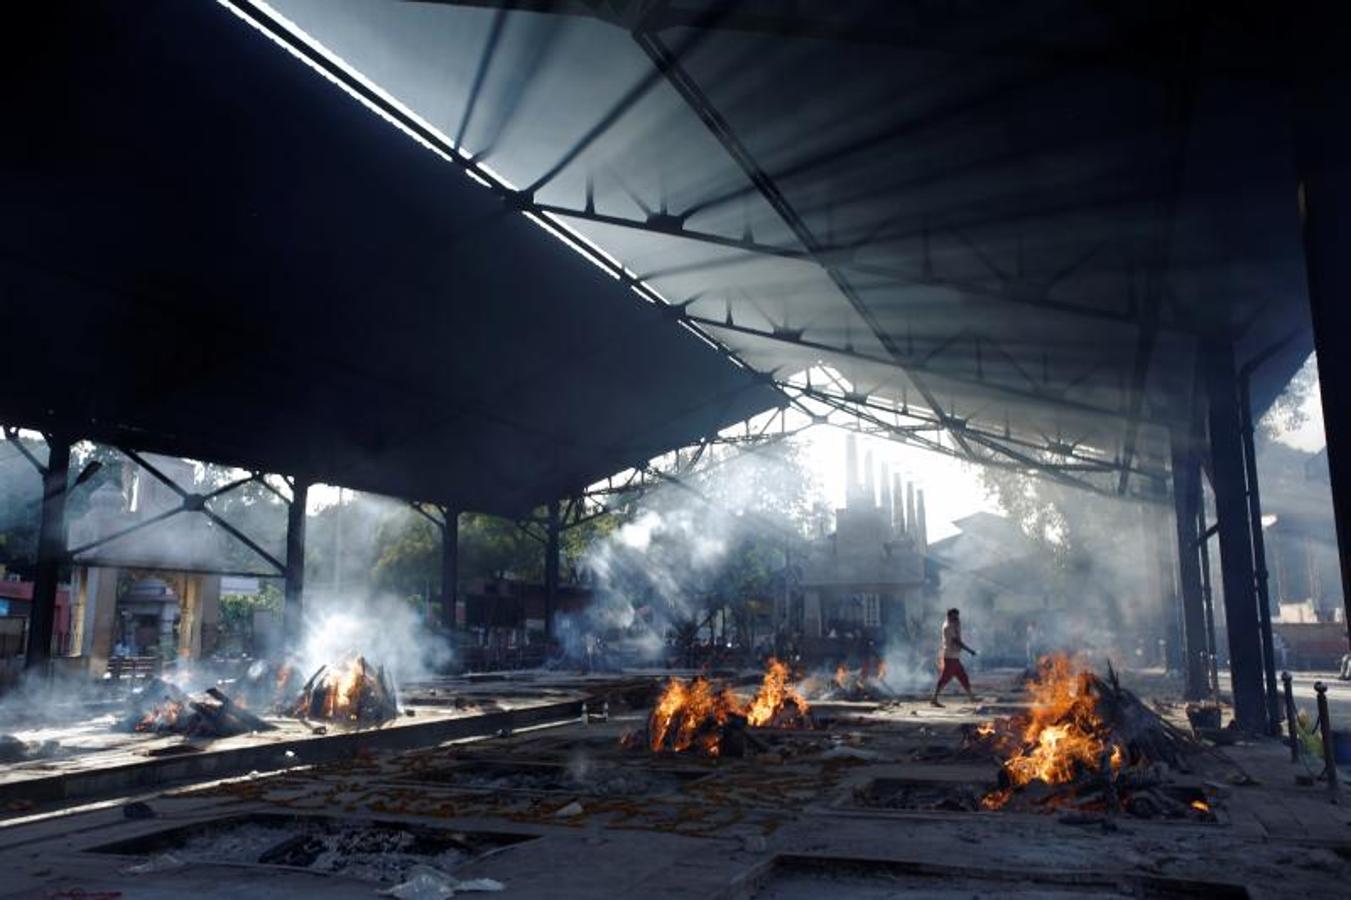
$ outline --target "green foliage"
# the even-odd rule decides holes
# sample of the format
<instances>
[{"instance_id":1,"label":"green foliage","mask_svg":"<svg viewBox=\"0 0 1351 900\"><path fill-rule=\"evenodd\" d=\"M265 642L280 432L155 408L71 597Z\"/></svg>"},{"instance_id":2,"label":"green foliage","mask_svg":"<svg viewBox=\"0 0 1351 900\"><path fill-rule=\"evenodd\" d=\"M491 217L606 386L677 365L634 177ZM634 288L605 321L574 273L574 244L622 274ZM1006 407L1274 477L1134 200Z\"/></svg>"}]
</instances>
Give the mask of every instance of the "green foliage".
<instances>
[{"instance_id":1,"label":"green foliage","mask_svg":"<svg viewBox=\"0 0 1351 900\"><path fill-rule=\"evenodd\" d=\"M221 626L228 631L235 631L250 628L255 611L268 611L279 614L282 607L283 595L279 586L273 583L264 582L257 596L236 595L232 594L222 595L220 599L220 616Z\"/></svg>"},{"instance_id":2,"label":"green foliage","mask_svg":"<svg viewBox=\"0 0 1351 900\"><path fill-rule=\"evenodd\" d=\"M34 562L36 554L41 494L41 477L28 460L8 441L0 442L0 564L12 569L24 570ZM41 440L20 437L20 441L27 450L40 460L46 457L46 447Z\"/></svg>"},{"instance_id":3,"label":"green foliage","mask_svg":"<svg viewBox=\"0 0 1351 900\"><path fill-rule=\"evenodd\" d=\"M378 587L406 597L425 592L428 585L440 585L441 536L438 528L425 518L410 510L386 519L379 528L376 535L377 554L372 573L374 584Z\"/></svg>"},{"instance_id":4,"label":"green foliage","mask_svg":"<svg viewBox=\"0 0 1351 900\"><path fill-rule=\"evenodd\" d=\"M1307 405L1314 399L1319 387L1316 357L1311 353L1305 362L1258 422L1258 430L1260 435L1269 439L1300 429L1309 419Z\"/></svg>"}]
</instances>

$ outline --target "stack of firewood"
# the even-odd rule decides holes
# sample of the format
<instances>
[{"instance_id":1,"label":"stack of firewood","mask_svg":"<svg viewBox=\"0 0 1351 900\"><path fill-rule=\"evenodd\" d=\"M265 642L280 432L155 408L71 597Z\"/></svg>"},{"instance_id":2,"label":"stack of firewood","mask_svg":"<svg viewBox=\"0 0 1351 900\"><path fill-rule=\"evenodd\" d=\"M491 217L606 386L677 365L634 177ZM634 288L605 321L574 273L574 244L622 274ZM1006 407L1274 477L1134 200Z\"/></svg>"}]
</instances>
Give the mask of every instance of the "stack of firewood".
<instances>
[{"instance_id":1,"label":"stack of firewood","mask_svg":"<svg viewBox=\"0 0 1351 900\"><path fill-rule=\"evenodd\" d=\"M223 737L273 729L271 725L232 699L219 688L210 687L199 693L186 693L171 683L154 678L145 687L133 694L122 724L125 729L138 732L179 734L192 737Z\"/></svg>"}]
</instances>

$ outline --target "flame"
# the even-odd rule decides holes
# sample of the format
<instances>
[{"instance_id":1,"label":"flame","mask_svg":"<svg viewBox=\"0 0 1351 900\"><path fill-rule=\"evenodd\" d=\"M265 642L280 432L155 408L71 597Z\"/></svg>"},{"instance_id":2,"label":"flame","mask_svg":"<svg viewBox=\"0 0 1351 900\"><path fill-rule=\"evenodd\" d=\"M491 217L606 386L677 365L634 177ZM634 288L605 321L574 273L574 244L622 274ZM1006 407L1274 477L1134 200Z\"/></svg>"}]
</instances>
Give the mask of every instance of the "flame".
<instances>
[{"instance_id":1,"label":"flame","mask_svg":"<svg viewBox=\"0 0 1351 900\"><path fill-rule=\"evenodd\" d=\"M296 714L302 717L319 718L337 722L387 719L398 713L393 698L386 689L382 670L378 673L373 670L362 655L354 653L342 664L328 667L316 682L301 697L296 706Z\"/></svg>"},{"instance_id":2,"label":"flame","mask_svg":"<svg viewBox=\"0 0 1351 900\"><path fill-rule=\"evenodd\" d=\"M854 671L842 664L837 667L832 680L835 687L838 691L848 694L865 689L869 683L881 683L885 678L886 669L884 661L880 659L865 659L859 670Z\"/></svg>"},{"instance_id":3,"label":"flame","mask_svg":"<svg viewBox=\"0 0 1351 900\"><path fill-rule=\"evenodd\" d=\"M649 745L654 752L667 747L677 752L694 749L714 758L720 754L723 729L734 716L744 718L748 726L761 727L773 724L785 724L797 717L806 717L810 706L795 686L790 683L792 672L786 663L771 658L757 694L746 705L728 688L717 689L706 678L697 677L687 682L672 678L655 705L649 719Z\"/></svg>"},{"instance_id":4,"label":"flame","mask_svg":"<svg viewBox=\"0 0 1351 900\"><path fill-rule=\"evenodd\" d=\"M775 659L771 658L759 690L745 713L749 726L759 727L771 724L790 704L796 708L798 716L805 717L809 710L809 705L803 696L789 682L792 673L787 664Z\"/></svg>"},{"instance_id":5,"label":"flame","mask_svg":"<svg viewBox=\"0 0 1351 900\"><path fill-rule=\"evenodd\" d=\"M1081 771L1100 769L1104 756L1114 775L1127 762L1122 747L1111 740L1110 729L1099 714L1092 673L1063 654L1042 658L1039 675L1027 684L1032 704L1015 746L1002 766L1012 789L1037 780L1053 785L1071 782ZM982 804L988 809L999 809L1010 799L1013 790L998 790L986 795ZM984 723L975 730L978 737L999 737L995 723Z\"/></svg>"},{"instance_id":6,"label":"flame","mask_svg":"<svg viewBox=\"0 0 1351 900\"><path fill-rule=\"evenodd\" d=\"M1204 813L1210 813L1210 806L1205 801L1199 800L1192 800L1190 806L1193 810Z\"/></svg>"},{"instance_id":7,"label":"flame","mask_svg":"<svg viewBox=\"0 0 1351 900\"><path fill-rule=\"evenodd\" d=\"M717 732L735 712L739 715L739 704L736 697L727 689L715 692L711 683L706 678L698 677L686 683L672 677L650 716L650 745L653 750L660 750L670 738L670 747L678 752L690 749L699 738L698 748L711 755L717 755L719 736Z\"/></svg>"},{"instance_id":8,"label":"flame","mask_svg":"<svg viewBox=\"0 0 1351 900\"><path fill-rule=\"evenodd\" d=\"M184 712L184 704L167 698L163 703L154 705L132 728L137 732L155 732L172 729L176 726L179 716Z\"/></svg>"}]
</instances>

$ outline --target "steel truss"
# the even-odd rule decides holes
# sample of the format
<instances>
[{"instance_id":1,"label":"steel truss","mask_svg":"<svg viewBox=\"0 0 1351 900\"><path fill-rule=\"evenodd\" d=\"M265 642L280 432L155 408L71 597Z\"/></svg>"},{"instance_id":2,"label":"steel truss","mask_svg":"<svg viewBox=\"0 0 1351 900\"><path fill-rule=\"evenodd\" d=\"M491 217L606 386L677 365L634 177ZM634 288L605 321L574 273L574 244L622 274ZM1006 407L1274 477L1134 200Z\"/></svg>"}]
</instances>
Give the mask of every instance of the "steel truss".
<instances>
[{"instance_id":1,"label":"steel truss","mask_svg":"<svg viewBox=\"0 0 1351 900\"><path fill-rule=\"evenodd\" d=\"M103 537L67 551L67 555L72 561L90 551L184 513L199 513L246 546L257 556L277 570L265 577L285 574L286 564L266 550L245 533L211 509L209 502L253 482L260 484L289 504L291 500L267 482L263 473L254 472L205 493L197 493L186 490L136 452L126 447L116 447L118 451L172 490L180 499L179 505Z\"/></svg>"},{"instance_id":2,"label":"steel truss","mask_svg":"<svg viewBox=\"0 0 1351 900\"><path fill-rule=\"evenodd\" d=\"M630 30L655 67L599 118L592 127L522 191L508 186L483 163L491 147L474 155L351 70L318 45L249 0L229 0L245 18L367 106L498 196L505 206L530 218L649 302L667 307L677 322L745 369L755 370L710 330L714 326L790 342L826 353L849 355L853 348L820 347L785 328L766 333L688 314L689 301L677 304L565 222L571 218L671 235L745 251L749 255L770 255L809 262L822 268L853 311L864 321L887 355L870 361L897 367L917 390L928 417L902 427L879 415L873 400L863 404L848 396L815 397L766 373L766 379L784 392L784 405L818 404L812 418L835 412L853 418L857 427L964 460L1043 476L1067 485L1105 493L1090 477L1106 471L1117 476L1115 496L1125 496L1130 472L1157 473L1136 467L1131 459L1084 457L1075 443L1049 439L1041 446L984 429L946 409L928 383L929 376L973 384L990 391L1063 408L1126 420L1129 450L1143 415L1141 398L1127 399L1116 409L1068 400L1064 392L1095 374L1096 366L1057 392L1025 372L1008 351L988 336L976 336L977 372L974 377L939 370L901 345L864 301L851 278L863 274L922 284L942 283L926 265L919 275L885 267L861 267L850 248L825 243L814 233L682 65L682 58L717 27L716 14L673 49L660 38L645 16L660 14L661 3L642 8ZM801 245L787 248L758 243L748 234L739 240L686 229L684 217L661 210L640 221L596 212L590 181L585 208L577 209L539 202L537 195L663 80L674 89L746 175L755 193L765 199ZM1048 289L1098 252L1098 248L1067 264L1048 285L1029 291L993 267L1001 286L949 281L948 286L979 296L1132 326L1140 325L1133 305L1124 312L1095 309L1049 299ZM463 138L500 38L504 12L500 7L479 62L457 138ZM1027 378L1026 389L984 380L979 361L982 344L994 350ZM587 501L593 490L567 502L564 527L574 527L597 513ZM621 478L623 489L607 488L611 493L629 492L661 479L639 465ZM1153 313L1144 345L1149 348L1158 317ZM959 233L979 259L984 254ZM1136 369L1148 355L1138 352ZM523 520L527 529L539 522Z\"/></svg>"}]
</instances>

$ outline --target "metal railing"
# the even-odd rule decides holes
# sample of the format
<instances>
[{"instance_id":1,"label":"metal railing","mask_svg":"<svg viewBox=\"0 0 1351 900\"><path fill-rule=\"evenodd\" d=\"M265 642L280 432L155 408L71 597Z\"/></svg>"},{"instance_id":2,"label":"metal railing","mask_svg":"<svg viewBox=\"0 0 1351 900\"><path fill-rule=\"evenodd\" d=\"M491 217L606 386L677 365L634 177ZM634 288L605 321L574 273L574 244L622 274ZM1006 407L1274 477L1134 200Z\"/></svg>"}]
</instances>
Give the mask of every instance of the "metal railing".
<instances>
[{"instance_id":1,"label":"metal railing","mask_svg":"<svg viewBox=\"0 0 1351 900\"><path fill-rule=\"evenodd\" d=\"M1316 734L1320 742L1324 769L1314 780L1327 780L1329 799L1334 804L1340 803L1340 785L1335 756L1334 733L1331 724L1326 684L1320 680L1314 683L1318 718L1311 728L1304 730L1299 723L1299 714L1295 704L1291 673L1286 671L1281 674L1287 730L1292 763L1301 762L1303 750L1307 749L1305 738Z\"/></svg>"}]
</instances>

